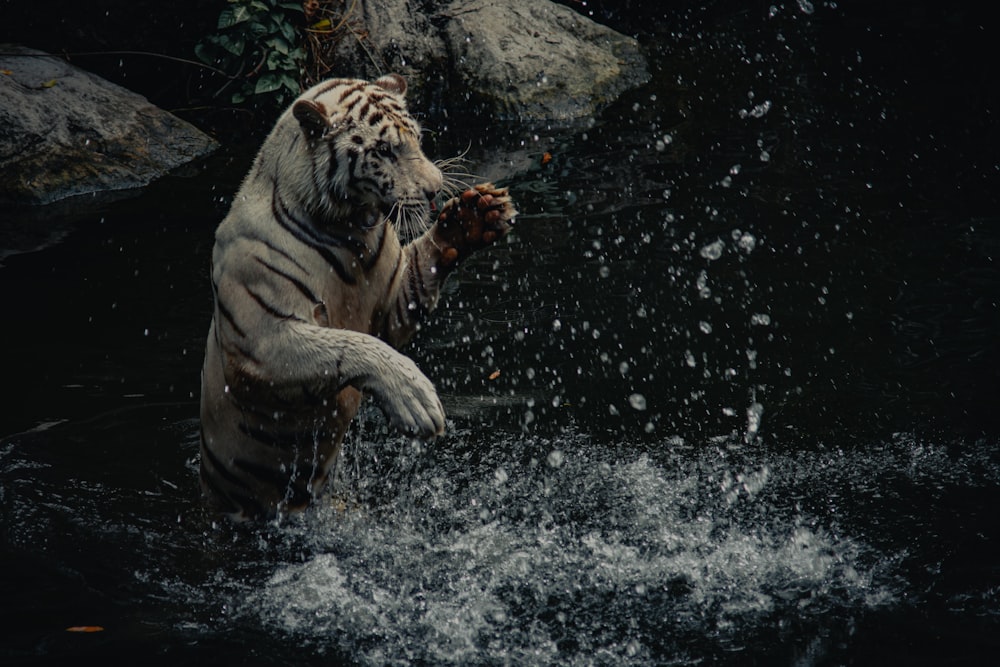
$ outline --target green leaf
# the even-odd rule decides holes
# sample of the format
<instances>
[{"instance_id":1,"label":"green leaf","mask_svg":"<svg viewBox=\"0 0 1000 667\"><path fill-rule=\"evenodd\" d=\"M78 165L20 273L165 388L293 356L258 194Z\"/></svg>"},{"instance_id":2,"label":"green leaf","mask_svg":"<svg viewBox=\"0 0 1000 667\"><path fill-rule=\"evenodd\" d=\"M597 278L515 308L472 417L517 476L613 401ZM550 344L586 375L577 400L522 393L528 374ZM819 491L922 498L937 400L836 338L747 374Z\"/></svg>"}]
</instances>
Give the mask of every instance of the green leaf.
<instances>
[{"instance_id":1,"label":"green leaf","mask_svg":"<svg viewBox=\"0 0 1000 667\"><path fill-rule=\"evenodd\" d=\"M194 48L194 52L197 58L203 63L212 65L216 64L216 55L218 51L217 47L213 44L205 42L198 42Z\"/></svg>"},{"instance_id":2,"label":"green leaf","mask_svg":"<svg viewBox=\"0 0 1000 667\"><path fill-rule=\"evenodd\" d=\"M254 22L249 25L249 29L250 37L256 41L260 41L265 37L272 33L264 23Z\"/></svg>"},{"instance_id":3,"label":"green leaf","mask_svg":"<svg viewBox=\"0 0 1000 667\"><path fill-rule=\"evenodd\" d=\"M246 48L246 40L241 37L237 37L221 36L219 41L221 46L230 53L236 56L242 56Z\"/></svg>"},{"instance_id":4,"label":"green leaf","mask_svg":"<svg viewBox=\"0 0 1000 667\"><path fill-rule=\"evenodd\" d=\"M220 14L217 29L224 30L247 21L251 19L251 14L247 7L243 6L235 6L224 9Z\"/></svg>"},{"instance_id":5,"label":"green leaf","mask_svg":"<svg viewBox=\"0 0 1000 667\"><path fill-rule=\"evenodd\" d=\"M287 55L289 52L289 44L283 39L279 37L272 37L264 41L264 44L280 54Z\"/></svg>"},{"instance_id":6,"label":"green leaf","mask_svg":"<svg viewBox=\"0 0 1000 667\"><path fill-rule=\"evenodd\" d=\"M284 55L275 50L269 50L266 59L266 66L269 71L274 71L284 69Z\"/></svg>"},{"instance_id":7,"label":"green leaf","mask_svg":"<svg viewBox=\"0 0 1000 667\"><path fill-rule=\"evenodd\" d=\"M282 34L289 43L296 43L298 40L298 33L295 25L287 21L283 21L278 24Z\"/></svg>"},{"instance_id":8,"label":"green leaf","mask_svg":"<svg viewBox=\"0 0 1000 667\"><path fill-rule=\"evenodd\" d=\"M281 77L283 87L291 92L293 96L297 96L300 91L300 87L298 79L285 72Z\"/></svg>"},{"instance_id":9,"label":"green leaf","mask_svg":"<svg viewBox=\"0 0 1000 667\"><path fill-rule=\"evenodd\" d=\"M253 94L258 95L275 91L282 87L282 80L280 75L272 72L267 72L260 76L257 81Z\"/></svg>"}]
</instances>

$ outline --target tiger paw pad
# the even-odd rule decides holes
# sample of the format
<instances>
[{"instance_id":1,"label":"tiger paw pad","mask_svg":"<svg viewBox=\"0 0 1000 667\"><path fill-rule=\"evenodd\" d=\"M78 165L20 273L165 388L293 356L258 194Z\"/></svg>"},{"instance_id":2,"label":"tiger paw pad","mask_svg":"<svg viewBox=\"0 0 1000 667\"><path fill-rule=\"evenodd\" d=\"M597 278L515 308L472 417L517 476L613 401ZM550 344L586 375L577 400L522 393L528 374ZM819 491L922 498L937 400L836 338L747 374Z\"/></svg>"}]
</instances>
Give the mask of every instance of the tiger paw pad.
<instances>
[{"instance_id":1,"label":"tiger paw pad","mask_svg":"<svg viewBox=\"0 0 1000 667\"><path fill-rule=\"evenodd\" d=\"M442 263L449 265L475 251L490 245L510 232L516 212L507 188L497 188L491 183L484 183L469 189L446 203L442 209L437 224L437 234L441 247Z\"/></svg>"}]
</instances>

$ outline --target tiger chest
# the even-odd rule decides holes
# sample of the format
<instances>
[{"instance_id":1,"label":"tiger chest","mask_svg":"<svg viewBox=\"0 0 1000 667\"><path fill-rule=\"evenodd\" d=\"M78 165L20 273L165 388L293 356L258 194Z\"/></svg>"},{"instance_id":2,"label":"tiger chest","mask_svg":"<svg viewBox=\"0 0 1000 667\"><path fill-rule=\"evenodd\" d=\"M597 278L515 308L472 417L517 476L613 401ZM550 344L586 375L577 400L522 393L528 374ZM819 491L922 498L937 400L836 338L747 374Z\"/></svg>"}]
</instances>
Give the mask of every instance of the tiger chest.
<instances>
[{"instance_id":1,"label":"tiger chest","mask_svg":"<svg viewBox=\"0 0 1000 667\"><path fill-rule=\"evenodd\" d=\"M337 275L331 275L321 290L322 300L313 307L313 322L319 326L369 333L373 333L388 308L393 275L391 269L399 260L400 252L397 245L394 253L384 253L365 269L359 264L350 281L343 280Z\"/></svg>"}]
</instances>

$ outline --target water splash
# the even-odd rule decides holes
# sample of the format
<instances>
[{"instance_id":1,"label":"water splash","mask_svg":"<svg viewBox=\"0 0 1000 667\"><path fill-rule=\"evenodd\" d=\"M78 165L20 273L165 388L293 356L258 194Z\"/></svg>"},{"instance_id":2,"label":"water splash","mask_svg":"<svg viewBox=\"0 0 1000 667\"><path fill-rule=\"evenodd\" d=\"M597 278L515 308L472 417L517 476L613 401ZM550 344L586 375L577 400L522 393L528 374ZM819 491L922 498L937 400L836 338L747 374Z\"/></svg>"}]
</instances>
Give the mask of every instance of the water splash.
<instances>
[{"instance_id":1,"label":"water splash","mask_svg":"<svg viewBox=\"0 0 1000 667\"><path fill-rule=\"evenodd\" d=\"M443 470L436 465L417 470L382 507L345 511L328 505L283 529L305 554L277 566L269 579L239 602L241 616L279 630L314 651L349 655L360 664L462 664L488 662L582 664L594 659L618 662L649 662L671 655L683 662L685 636L733 638L750 628L760 629L776 617L822 615L842 606L867 608L892 602L895 592L881 578L881 565L862 542L834 530L779 499L791 480L778 474L787 464L776 460L746 471L714 450L700 455L610 457L581 437L557 443L527 439L497 444L503 459Z\"/></svg>"},{"instance_id":2,"label":"water splash","mask_svg":"<svg viewBox=\"0 0 1000 667\"><path fill-rule=\"evenodd\" d=\"M0 479L9 544L47 554L41 561L66 554L60 566L98 583L111 566L123 575L104 596L124 596L129 615L138 610L157 631L203 646L227 638L252 638L266 665L324 659L355 664L610 663L624 664L726 662L736 650L759 656L783 642L780 628L794 627L797 636L848 636L858 616L920 602L924 584L905 584L907 568L934 566L925 556L904 564L942 541L940 517L958 511L944 503L950 490L965 495L1000 485L994 445L985 442L959 451L905 437L852 450L821 446L791 449L728 435L691 442L674 435L650 444L600 442L567 429L557 438L454 433L430 447L414 449L407 438L387 439L381 431L352 439L331 498L305 514L271 526L210 526L191 510L198 474L188 457L197 451L197 428L183 422L184 452L171 452L155 462L166 485L151 494L143 477L89 458L68 469L51 466L34 439L59 435L61 428L26 435L0 446ZM947 597L949 605L992 614L995 599L972 586ZM62 462L76 451L75 433L49 455ZM135 437L115 437L115 456L130 450ZM110 618L105 624L123 631L130 624Z\"/></svg>"}]
</instances>

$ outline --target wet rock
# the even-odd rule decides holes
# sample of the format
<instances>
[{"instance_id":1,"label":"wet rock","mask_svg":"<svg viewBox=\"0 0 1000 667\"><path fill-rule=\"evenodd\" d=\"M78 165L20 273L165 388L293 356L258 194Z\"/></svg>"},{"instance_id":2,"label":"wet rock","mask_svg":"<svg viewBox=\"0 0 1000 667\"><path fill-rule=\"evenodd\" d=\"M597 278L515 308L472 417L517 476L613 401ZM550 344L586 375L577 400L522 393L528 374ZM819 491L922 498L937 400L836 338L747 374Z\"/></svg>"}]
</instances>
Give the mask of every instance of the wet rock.
<instances>
[{"instance_id":1,"label":"wet rock","mask_svg":"<svg viewBox=\"0 0 1000 667\"><path fill-rule=\"evenodd\" d=\"M491 100L499 116L534 119L567 120L590 116L628 89L644 83L649 77L645 61L635 40L594 22L561 5L533 0L513 0L499 4L493 0L468 0L454 3L448 8L451 18L445 29L448 47L456 68L466 83L480 95Z\"/></svg>"},{"instance_id":2,"label":"wet rock","mask_svg":"<svg viewBox=\"0 0 1000 667\"><path fill-rule=\"evenodd\" d=\"M76 195L142 187L174 168L211 152L218 144L186 122L158 108L139 95L41 52L14 45L0 45L0 91L0 201L33 204L45 204Z\"/></svg>"},{"instance_id":3,"label":"wet rock","mask_svg":"<svg viewBox=\"0 0 1000 667\"><path fill-rule=\"evenodd\" d=\"M646 62L637 41L547 0L455 0L434 13L424 13L417 3L400 0L360 0L359 17L353 31L361 39L343 39L338 73L372 77L393 70L407 77L416 91L423 91L428 80L436 76L451 84L451 94L467 91L497 117L510 119L567 121L590 117L625 91L649 80Z\"/></svg>"}]
</instances>

